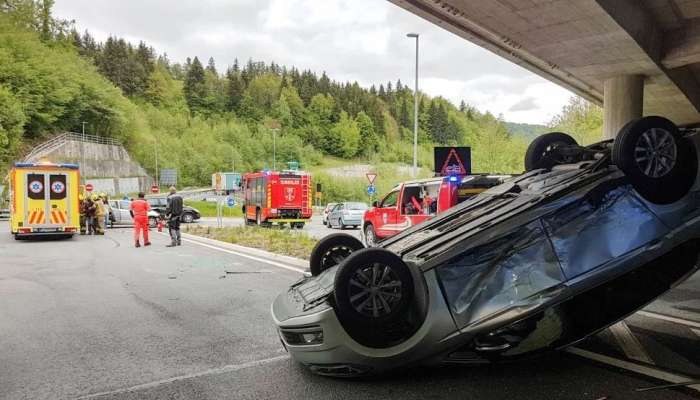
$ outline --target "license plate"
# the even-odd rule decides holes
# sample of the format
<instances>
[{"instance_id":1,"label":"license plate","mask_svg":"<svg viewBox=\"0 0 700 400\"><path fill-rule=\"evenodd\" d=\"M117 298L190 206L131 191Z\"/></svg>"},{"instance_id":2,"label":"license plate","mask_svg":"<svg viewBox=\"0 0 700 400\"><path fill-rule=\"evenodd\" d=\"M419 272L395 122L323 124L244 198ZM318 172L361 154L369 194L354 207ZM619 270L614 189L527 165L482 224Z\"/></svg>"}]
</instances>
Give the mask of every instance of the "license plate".
<instances>
[{"instance_id":1,"label":"license plate","mask_svg":"<svg viewBox=\"0 0 700 400\"><path fill-rule=\"evenodd\" d=\"M56 228L36 228L35 227L34 232L57 232L60 230Z\"/></svg>"}]
</instances>

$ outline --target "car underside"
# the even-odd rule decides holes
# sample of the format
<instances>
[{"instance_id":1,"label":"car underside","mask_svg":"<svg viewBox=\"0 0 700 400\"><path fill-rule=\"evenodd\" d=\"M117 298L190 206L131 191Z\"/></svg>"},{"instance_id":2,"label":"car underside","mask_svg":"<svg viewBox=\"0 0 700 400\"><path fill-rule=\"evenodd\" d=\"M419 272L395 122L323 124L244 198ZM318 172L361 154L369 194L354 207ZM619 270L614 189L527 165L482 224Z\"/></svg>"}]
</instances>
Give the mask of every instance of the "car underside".
<instances>
[{"instance_id":1,"label":"car underside","mask_svg":"<svg viewBox=\"0 0 700 400\"><path fill-rule=\"evenodd\" d=\"M697 179L697 134L675 130L665 121L643 119L621 136L632 144L620 150L620 139L582 147L556 133L547 141L534 141L525 157L527 172L487 191L441 215L367 249L341 235L318 244L311 257L312 276L303 279L277 298L271 309L285 345L294 357L320 374L347 376L378 372L418 364L445 362L473 363L514 359L569 345L613 324L650 302L696 271L700 241L700 212ZM673 152L639 150L641 143L669 144L673 140ZM652 140L643 138L648 129L657 129ZM628 169L629 158L638 160L634 170ZM669 154L684 166L671 164ZM667 138L659 131L671 132Z\"/></svg>"}]
</instances>

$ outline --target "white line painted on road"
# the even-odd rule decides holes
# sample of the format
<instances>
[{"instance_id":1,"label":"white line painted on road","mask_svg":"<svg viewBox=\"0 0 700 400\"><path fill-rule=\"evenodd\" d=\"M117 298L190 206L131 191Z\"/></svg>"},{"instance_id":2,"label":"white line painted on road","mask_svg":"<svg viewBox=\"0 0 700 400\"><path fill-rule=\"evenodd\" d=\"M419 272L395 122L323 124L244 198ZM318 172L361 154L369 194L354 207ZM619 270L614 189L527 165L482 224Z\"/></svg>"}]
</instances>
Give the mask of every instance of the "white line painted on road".
<instances>
[{"instance_id":1,"label":"white line painted on road","mask_svg":"<svg viewBox=\"0 0 700 400\"><path fill-rule=\"evenodd\" d=\"M649 364L654 365L654 362L647 353L639 341L624 321L621 321L609 327L609 329L622 349L627 357L631 359Z\"/></svg>"},{"instance_id":2,"label":"white line painted on road","mask_svg":"<svg viewBox=\"0 0 700 400\"><path fill-rule=\"evenodd\" d=\"M231 254L250 259L256 261L268 264L274 266L303 274L305 272L303 269L294 267L273 261L258 257L249 255L243 253L214 246L208 244L202 243L198 241L185 238L183 238L180 240L187 242L199 245L208 248Z\"/></svg>"},{"instance_id":3,"label":"white line painted on road","mask_svg":"<svg viewBox=\"0 0 700 400\"><path fill-rule=\"evenodd\" d=\"M693 379L689 377L661 370L657 368L639 364L629 361L622 360L574 347L570 347L565 350L566 352L595 361L630 371L674 384L692 381ZM696 391L700 392L700 385L691 385L687 387Z\"/></svg>"},{"instance_id":4,"label":"white line painted on road","mask_svg":"<svg viewBox=\"0 0 700 400\"><path fill-rule=\"evenodd\" d=\"M85 395L78 397L77 400L90 399L105 396L130 392L149 389L165 384L173 383L178 381L212 375L217 375L260 366L287 359L290 357L285 354L280 356L238 364L234 364L190 374L169 378L147 383L141 384L126 388Z\"/></svg>"},{"instance_id":5,"label":"white line painted on road","mask_svg":"<svg viewBox=\"0 0 700 400\"><path fill-rule=\"evenodd\" d=\"M700 329L700 323L698 322L676 317L666 315L648 311L638 311L637 314L651 318L672 322L690 327L696 328Z\"/></svg>"}]
</instances>

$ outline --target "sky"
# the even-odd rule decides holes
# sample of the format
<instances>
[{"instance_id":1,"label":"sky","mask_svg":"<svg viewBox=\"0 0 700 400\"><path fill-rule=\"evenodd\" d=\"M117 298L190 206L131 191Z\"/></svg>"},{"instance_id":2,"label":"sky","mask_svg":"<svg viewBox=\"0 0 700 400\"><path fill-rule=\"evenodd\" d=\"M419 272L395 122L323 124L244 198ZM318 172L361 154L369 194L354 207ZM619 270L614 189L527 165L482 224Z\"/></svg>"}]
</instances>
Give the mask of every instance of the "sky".
<instances>
[{"instance_id":1,"label":"sky","mask_svg":"<svg viewBox=\"0 0 700 400\"><path fill-rule=\"evenodd\" d=\"M567 103L572 93L385 0L56 0L53 13L58 17L75 21L77 30L88 30L101 42L111 35L122 37L134 43L143 40L174 62L182 62L187 57L198 56L204 64L212 56L221 72L237 58L242 64L251 59L321 72L326 71L330 78L339 81L355 81L366 87L399 79L413 89L415 69L415 40L406 37L406 32L420 33L419 89L429 95L445 97L457 105L463 100L481 111L503 116L506 121L545 124Z\"/></svg>"}]
</instances>

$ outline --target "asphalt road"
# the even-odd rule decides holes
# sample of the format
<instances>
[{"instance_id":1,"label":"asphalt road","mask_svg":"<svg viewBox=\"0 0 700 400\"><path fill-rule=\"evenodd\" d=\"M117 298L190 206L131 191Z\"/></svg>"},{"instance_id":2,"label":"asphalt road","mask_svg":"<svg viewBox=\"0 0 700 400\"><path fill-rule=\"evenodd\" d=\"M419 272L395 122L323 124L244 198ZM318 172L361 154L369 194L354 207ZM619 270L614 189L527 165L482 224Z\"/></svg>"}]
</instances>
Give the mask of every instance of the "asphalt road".
<instances>
[{"instance_id":1,"label":"asphalt road","mask_svg":"<svg viewBox=\"0 0 700 400\"><path fill-rule=\"evenodd\" d=\"M700 278L695 277L626 322L627 330L606 331L579 346L579 355L561 352L533 361L491 366L419 368L390 375L358 380L340 380L315 376L289 359L281 346L268 312L272 298L301 276L296 268L220 248L186 241L182 247L167 249L165 236L154 234L153 247L133 249L130 229L109 230L106 236L80 237L65 241L15 241L7 233L6 223L0 221L0 399L345 399L617 399L696 399L699 392L692 389L666 389L638 393L635 389L663 384L668 375L683 378L700 376L698 348L700 319L695 311L700 297ZM658 319L660 313L677 321ZM634 365L647 369L631 373ZM591 354L597 355L599 361L590 361ZM641 347L630 346L635 338ZM643 352L647 361L637 360ZM692 319L699 324L695 333Z\"/></svg>"}]
</instances>

